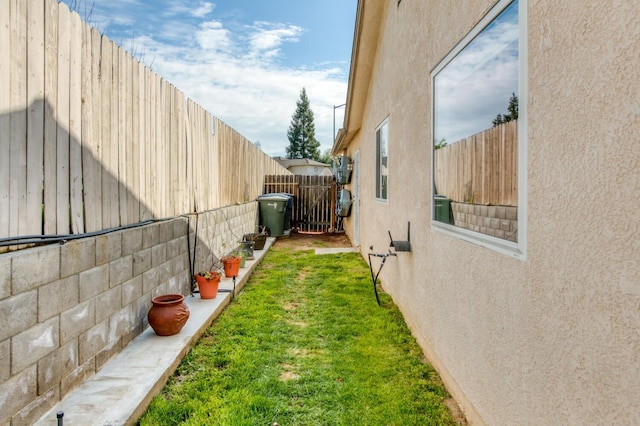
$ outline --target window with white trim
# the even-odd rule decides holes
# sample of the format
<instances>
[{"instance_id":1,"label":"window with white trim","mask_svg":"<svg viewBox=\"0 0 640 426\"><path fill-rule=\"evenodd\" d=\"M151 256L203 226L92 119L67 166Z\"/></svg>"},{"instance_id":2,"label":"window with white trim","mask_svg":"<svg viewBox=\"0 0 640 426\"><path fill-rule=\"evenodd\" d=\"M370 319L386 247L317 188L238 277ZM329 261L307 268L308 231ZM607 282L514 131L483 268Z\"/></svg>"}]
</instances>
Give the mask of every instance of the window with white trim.
<instances>
[{"instance_id":1,"label":"window with white trim","mask_svg":"<svg viewBox=\"0 0 640 426\"><path fill-rule=\"evenodd\" d=\"M440 63L431 73L433 100L433 195L432 224L435 228L474 242L524 258L524 233L526 201L524 189L526 153L526 0L500 0L475 27Z\"/></svg>"},{"instance_id":2,"label":"window with white trim","mask_svg":"<svg viewBox=\"0 0 640 426\"><path fill-rule=\"evenodd\" d=\"M376 199L383 200L387 200L388 194L388 117L380 124L376 130L376 188L375 193Z\"/></svg>"}]
</instances>

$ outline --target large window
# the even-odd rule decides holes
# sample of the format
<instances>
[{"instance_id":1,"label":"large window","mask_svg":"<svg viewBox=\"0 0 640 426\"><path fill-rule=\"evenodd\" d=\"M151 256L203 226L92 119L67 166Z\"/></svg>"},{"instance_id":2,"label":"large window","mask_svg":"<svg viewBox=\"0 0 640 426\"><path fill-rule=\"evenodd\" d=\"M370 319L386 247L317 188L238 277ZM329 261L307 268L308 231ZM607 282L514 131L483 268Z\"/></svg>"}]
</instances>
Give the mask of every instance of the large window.
<instances>
[{"instance_id":1,"label":"large window","mask_svg":"<svg viewBox=\"0 0 640 426\"><path fill-rule=\"evenodd\" d=\"M387 200L388 194L388 119L385 119L376 130L376 198L382 200Z\"/></svg>"},{"instance_id":2,"label":"large window","mask_svg":"<svg viewBox=\"0 0 640 426\"><path fill-rule=\"evenodd\" d=\"M518 255L524 255L523 229L524 197L522 193L525 129L526 88L525 41L525 0L501 0L480 22L442 61L432 72L433 108L433 194L432 224L437 228L469 240Z\"/></svg>"}]
</instances>

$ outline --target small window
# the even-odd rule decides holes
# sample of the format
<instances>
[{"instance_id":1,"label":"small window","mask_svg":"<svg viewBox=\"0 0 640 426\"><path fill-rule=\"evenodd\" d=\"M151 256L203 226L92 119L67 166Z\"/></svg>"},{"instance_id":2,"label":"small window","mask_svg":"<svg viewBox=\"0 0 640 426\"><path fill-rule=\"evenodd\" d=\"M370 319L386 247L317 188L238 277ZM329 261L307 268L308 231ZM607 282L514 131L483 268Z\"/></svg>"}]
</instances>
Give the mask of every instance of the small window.
<instances>
[{"instance_id":1,"label":"small window","mask_svg":"<svg viewBox=\"0 0 640 426\"><path fill-rule=\"evenodd\" d=\"M479 23L440 63L432 72L433 114L433 198L432 223L435 228L470 241L524 258L524 225L526 202L525 184L526 144L526 28L526 0L500 0Z\"/></svg>"},{"instance_id":2,"label":"small window","mask_svg":"<svg viewBox=\"0 0 640 426\"><path fill-rule=\"evenodd\" d=\"M388 118L376 129L376 198L380 200L387 200L388 194Z\"/></svg>"}]
</instances>

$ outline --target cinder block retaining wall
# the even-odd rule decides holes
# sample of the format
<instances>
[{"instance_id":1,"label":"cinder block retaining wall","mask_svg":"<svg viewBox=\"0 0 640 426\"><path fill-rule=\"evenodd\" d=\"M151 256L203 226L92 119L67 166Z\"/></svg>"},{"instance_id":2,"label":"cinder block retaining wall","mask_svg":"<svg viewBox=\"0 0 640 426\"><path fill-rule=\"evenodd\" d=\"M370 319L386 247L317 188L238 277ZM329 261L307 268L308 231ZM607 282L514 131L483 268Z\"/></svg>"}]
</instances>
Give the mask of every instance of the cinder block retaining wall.
<instances>
[{"instance_id":1,"label":"cinder block retaining wall","mask_svg":"<svg viewBox=\"0 0 640 426\"><path fill-rule=\"evenodd\" d=\"M453 213L455 225L481 233L516 242L518 226L517 217L517 207L507 206L483 205L453 202L452 201L451 206Z\"/></svg>"},{"instance_id":2,"label":"cinder block retaining wall","mask_svg":"<svg viewBox=\"0 0 640 426\"><path fill-rule=\"evenodd\" d=\"M189 250L196 247L195 266L196 272L235 248L244 233L256 232L257 202L252 202L195 215L168 220L141 227L40 247L27 249L0 255L0 424L29 424L47 411L69 391L99 370L109 359L119 352L148 326L147 315L153 297L166 293L190 294ZM191 232L189 245L187 239L188 226Z\"/></svg>"}]
</instances>

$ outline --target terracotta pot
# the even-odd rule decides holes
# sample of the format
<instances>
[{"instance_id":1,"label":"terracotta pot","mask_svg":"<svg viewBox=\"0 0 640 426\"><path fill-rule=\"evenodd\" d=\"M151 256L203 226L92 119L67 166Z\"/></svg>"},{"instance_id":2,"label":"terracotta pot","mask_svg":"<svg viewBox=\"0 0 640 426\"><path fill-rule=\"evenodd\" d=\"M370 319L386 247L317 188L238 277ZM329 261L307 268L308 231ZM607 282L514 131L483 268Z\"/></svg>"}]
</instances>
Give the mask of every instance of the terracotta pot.
<instances>
[{"instance_id":1,"label":"terracotta pot","mask_svg":"<svg viewBox=\"0 0 640 426\"><path fill-rule=\"evenodd\" d=\"M199 292L201 299L214 299L217 295L219 284L221 278L220 274L215 274L209 279L199 275L195 276L198 286Z\"/></svg>"},{"instance_id":2,"label":"terracotta pot","mask_svg":"<svg viewBox=\"0 0 640 426\"><path fill-rule=\"evenodd\" d=\"M238 276L240 265L241 260L242 260L241 256L230 255L223 258L222 261L224 266L225 276L229 278L236 276Z\"/></svg>"},{"instance_id":3,"label":"terracotta pot","mask_svg":"<svg viewBox=\"0 0 640 426\"><path fill-rule=\"evenodd\" d=\"M148 313L148 320L150 325L158 336L170 336L179 333L189 318L190 313L188 308L184 303L184 296L179 294L168 294L155 297L152 300L152 306Z\"/></svg>"}]
</instances>

